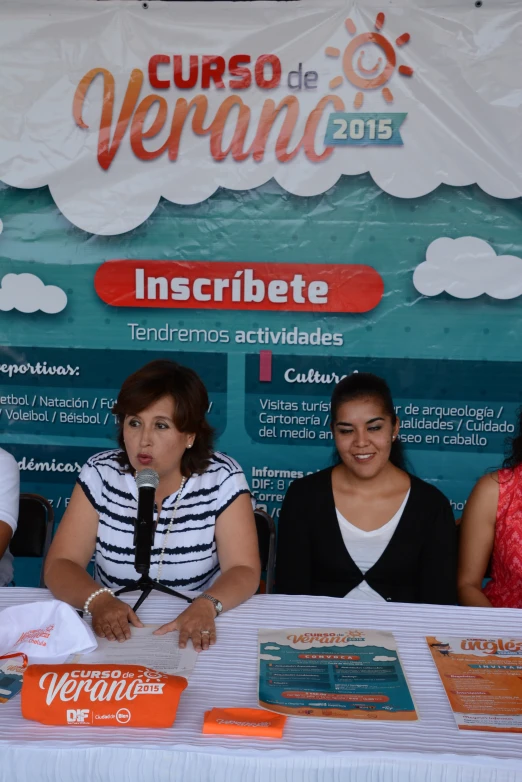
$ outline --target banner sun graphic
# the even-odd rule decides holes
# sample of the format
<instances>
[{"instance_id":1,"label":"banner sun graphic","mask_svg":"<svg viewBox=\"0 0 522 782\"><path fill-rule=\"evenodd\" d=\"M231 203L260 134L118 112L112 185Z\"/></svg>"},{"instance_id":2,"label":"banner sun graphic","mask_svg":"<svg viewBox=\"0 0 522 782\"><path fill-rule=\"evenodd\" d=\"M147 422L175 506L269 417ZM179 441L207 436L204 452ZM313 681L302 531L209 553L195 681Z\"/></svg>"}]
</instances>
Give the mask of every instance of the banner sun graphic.
<instances>
[{"instance_id":1,"label":"banner sun graphic","mask_svg":"<svg viewBox=\"0 0 522 782\"><path fill-rule=\"evenodd\" d=\"M363 106L364 98L362 90L372 90L381 88L381 93L386 103L392 103L394 98L390 89L386 86L395 71L397 58L394 46L381 32L385 21L385 14L381 12L376 15L375 24L376 32L367 32L356 35L357 29L351 18L346 19L345 26L350 36L355 36L346 47L342 57L342 64L344 73L347 80L358 89L354 99L354 108L359 109ZM370 64L363 48L368 43L378 56L371 67L365 67ZM395 41L396 47L403 47L410 39L410 34L406 32L400 35ZM341 50L330 46L325 49L325 53L328 57L337 58L341 56ZM402 76L411 77L414 72L410 66L400 65L398 71ZM329 82L330 89L337 89L343 82L343 76L337 76Z\"/></svg>"}]
</instances>

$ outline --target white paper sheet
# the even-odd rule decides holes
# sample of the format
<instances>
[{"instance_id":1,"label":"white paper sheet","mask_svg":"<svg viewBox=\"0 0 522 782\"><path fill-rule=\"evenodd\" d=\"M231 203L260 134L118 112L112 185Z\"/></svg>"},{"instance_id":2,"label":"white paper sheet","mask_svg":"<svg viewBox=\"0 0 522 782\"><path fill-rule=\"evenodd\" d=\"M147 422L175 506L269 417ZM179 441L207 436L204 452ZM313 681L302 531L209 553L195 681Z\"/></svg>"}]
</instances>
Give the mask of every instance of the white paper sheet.
<instances>
[{"instance_id":1,"label":"white paper sheet","mask_svg":"<svg viewBox=\"0 0 522 782\"><path fill-rule=\"evenodd\" d=\"M149 623L142 628L131 627L131 639L121 643L116 641L109 642L106 638L98 638L98 648L92 653L74 655L69 662L77 663L140 664L168 674L183 676L188 679L194 668L198 655L193 648L190 639L185 649L180 649L178 644L179 638L179 633L174 631L161 636L154 636L153 632L162 625Z\"/></svg>"}]
</instances>

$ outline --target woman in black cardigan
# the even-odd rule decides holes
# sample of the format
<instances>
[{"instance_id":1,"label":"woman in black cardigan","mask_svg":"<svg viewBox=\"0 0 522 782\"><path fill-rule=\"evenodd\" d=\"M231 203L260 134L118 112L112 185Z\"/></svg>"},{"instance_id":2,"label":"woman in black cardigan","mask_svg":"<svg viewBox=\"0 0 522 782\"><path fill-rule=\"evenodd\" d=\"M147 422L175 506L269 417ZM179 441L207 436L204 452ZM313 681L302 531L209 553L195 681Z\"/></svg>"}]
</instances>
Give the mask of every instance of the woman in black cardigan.
<instances>
[{"instance_id":1,"label":"woman in black cardigan","mask_svg":"<svg viewBox=\"0 0 522 782\"><path fill-rule=\"evenodd\" d=\"M279 518L276 585L279 593L319 595L399 602L456 604L457 535L450 503L437 488L405 472L398 438L399 426L390 391L384 380L370 373L354 373L340 381L334 390L331 402L331 426L340 461L336 466L295 481L289 486Z\"/></svg>"}]
</instances>

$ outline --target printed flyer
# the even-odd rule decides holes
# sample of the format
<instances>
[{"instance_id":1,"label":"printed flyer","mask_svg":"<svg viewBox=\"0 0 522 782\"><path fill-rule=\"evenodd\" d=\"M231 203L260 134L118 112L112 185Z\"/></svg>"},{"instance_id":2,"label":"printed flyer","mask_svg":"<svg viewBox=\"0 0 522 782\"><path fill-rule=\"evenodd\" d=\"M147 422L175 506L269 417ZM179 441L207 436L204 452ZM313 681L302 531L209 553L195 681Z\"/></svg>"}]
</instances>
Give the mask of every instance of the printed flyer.
<instances>
[{"instance_id":1,"label":"printed flyer","mask_svg":"<svg viewBox=\"0 0 522 782\"><path fill-rule=\"evenodd\" d=\"M308 717L361 719L368 720L415 721L418 717L399 657L393 633L368 630L337 628L299 628L278 630L260 629L259 635L258 675L259 679L259 705L281 714Z\"/></svg>"},{"instance_id":2,"label":"printed flyer","mask_svg":"<svg viewBox=\"0 0 522 782\"><path fill-rule=\"evenodd\" d=\"M522 733L522 639L497 638L427 637L428 644L459 729L487 731Z\"/></svg>"},{"instance_id":3,"label":"printed flyer","mask_svg":"<svg viewBox=\"0 0 522 782\"><path fill-rule=\"evenodd\" d=\"M0 704L6 703L20 691L22 687L23 677L24 672L28 664L28 657L23 653L19 652L15 652L0 656Z\"/></svg>"}]
</instances>

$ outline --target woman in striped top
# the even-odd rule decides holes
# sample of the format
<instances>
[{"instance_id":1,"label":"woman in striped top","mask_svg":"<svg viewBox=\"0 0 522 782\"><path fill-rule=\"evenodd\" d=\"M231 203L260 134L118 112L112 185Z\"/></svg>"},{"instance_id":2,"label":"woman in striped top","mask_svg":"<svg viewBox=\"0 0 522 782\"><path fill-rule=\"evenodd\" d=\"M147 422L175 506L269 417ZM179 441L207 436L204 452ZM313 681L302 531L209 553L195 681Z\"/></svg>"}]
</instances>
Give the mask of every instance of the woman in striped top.
<instances>
[{"instance_id":1,"label":"woman in striped top","mask_svg":"<svg viewBox=\"0 0 522 782\"><path fill-rule=\"evenodd\" d=\"M134 475L147 466L160 476L155 496L156 528L151 556L150 576L166 586L200 595L182 614L156 631L160 634L179 629L182 648L190 636L196 649L205 649L216 641L215 619L219 612L238 606L256 591L260 574L257 538L249 488L240 466L232 458L212 450L212 430L204 417L209 405L207 391L196 373L169 360L156 360L139 370L125 380L113 410L119 422L119 449L93 455L84 466L48 555L45 568L46 583L55 596L80 609L87 603L97 635L122 642L131 636L129 625L142 626L132 608L112 595L112 590L133 583L138 576L134 568L134 525L139 497ZM95 552L95 581L85 570Z\"/></svg>"}]
</instances>

